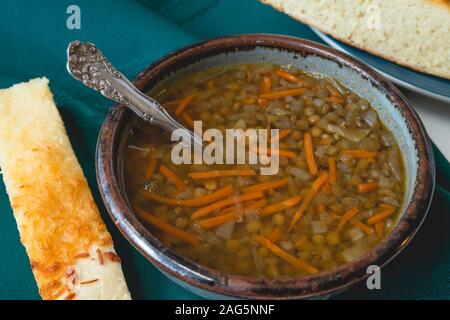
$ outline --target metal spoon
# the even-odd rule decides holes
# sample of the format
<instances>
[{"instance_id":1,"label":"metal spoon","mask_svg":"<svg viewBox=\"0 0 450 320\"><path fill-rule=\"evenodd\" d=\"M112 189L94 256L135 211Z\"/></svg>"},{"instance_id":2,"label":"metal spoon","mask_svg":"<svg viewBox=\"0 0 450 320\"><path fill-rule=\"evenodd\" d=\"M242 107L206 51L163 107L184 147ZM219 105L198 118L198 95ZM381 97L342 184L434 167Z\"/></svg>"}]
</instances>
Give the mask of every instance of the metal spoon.
<instances>
[{"instance_id":1,"label":"metal spoon","mask_svg":"<svg viewBox=\"0 0 450 320\"><path fill-rule=\"evenodd\" d=\"M192 140L195 147L203 147L202 139L173 119L163 107L158 102L139 91L125 76L114 68L94 44L88 42L72 41L67 48L67 70L75 79L81 82L88 87L97 91L107 98L124 105L132 110L135 114L151 123L159 126L170 133L177 129L181 129L182 142L190 146Z\"/></svg>"}]
</instances>

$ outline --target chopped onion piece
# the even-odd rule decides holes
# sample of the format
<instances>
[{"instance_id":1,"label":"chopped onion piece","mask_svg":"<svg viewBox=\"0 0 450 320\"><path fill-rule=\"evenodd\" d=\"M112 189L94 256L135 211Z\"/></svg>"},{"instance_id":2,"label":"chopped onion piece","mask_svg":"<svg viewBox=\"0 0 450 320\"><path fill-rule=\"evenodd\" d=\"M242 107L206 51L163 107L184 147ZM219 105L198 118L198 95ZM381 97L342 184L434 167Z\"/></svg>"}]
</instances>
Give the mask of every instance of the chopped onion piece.
<instances>
[{"instance_id":1,"label":"chopped onion piece","mask_svg":"<svg viewBox=\"0 0 450 320\"><path fill-rule=\"evenodd\" d=\"M344 250L342 253L343 256L346 261L349 262L354 260L361 256L365 251L362 247L356 246L355 247L351 247Z\"/></svg>"},{"instance_id":2,"label":"chopped onion piece","mask_svg":"<svg viewBox=\"0 0 450 320\"><path fill-rule=\"evenodd\" d=\"M351 166L346 162L339 161L336 165L339 170L349 174L353 172L353 170Z\"/></svg>"},{"instance_id":3,"label":"chopped onion piece","mask_svg":"<svg viewBox=\"0 0 450 320\"><path fill-rule=\"evenodd\" d=\"M402 172L400 164L399 153L397 149L398 148L393 147L388 149L388 163L392 173L396 179L400 182L402 179Z\"/></svg>"},{"instance_id":4,"label":"chopped onion piece","mask_svg":"<svg viewBox=\"0 0 450 320\"><path fill-rule=\"evenodd\" d=\"M326 222L322 221L312 221L311 224L311 228L313 233L316 234L322 234L327 232L328 230L328 226Z\"/></svg>"},{"instance_id":5,"label":"chopped onion piece","mask_svg":"<svg viewBox=\"0 0 450 320\"><path fill-rule=\"evenodd\" d=\"M380 138L383 145L387 147L391 147L395 145L395 140L393 136L389 133L384 133L380 135Z\"/></svg>"},{"instance_id":6,"label":"chopped onion piece","mask_svg":"<svg viewBox=\"0 0 450 320\"><path fill-rule=\"evenodd\" d=\"M351 241L355 242L359 240L364 237L364 234L362 230L356 227L352 227L347 231L347 235Z\"/></svg>"},{"instance_id":7,"label":"chopped onion piece","mask_svg":"<svg viewBox=\"0 0 450 320\"><path fill-rule=\"evenodd\" d=\"M213 245L220 243L220 241L222 240L218 239L217 235L211 232L206 232L203 237L205 241Z\"/></svg>"},{"instance_id":8,"label":"chopped onion piece","mask_svg":"<svg viewBox=\"0 0 450 320\"><path fill-rule=\"evenodd\" d=\"M258 213L259 210L257 209L253 209L255 210L249 210L251 211L246 210L245 215L246 219L250 221L253 220L259 220L260 217Z\"/></svg>"},{"instance_id":9,"label":"chopped onion piece","mask_svg":"<svg viewBox=\"0 0 450 320\"><path fill-rule=\"evenodd\" d=\"M216 229L216 235L219 237L227 240L231 238L232 235L234 230L235 223L234 221L230 221L220 226Z\"/></svg>"},{"instance_id":10,"label":"chopped onion piece","mask_svg":"<svg viewBox=\"0 0 450 320\"><path fill-rule=\"evenodd\" d=\"M289 241L281 241L280 243L280 247L287 251L292 250L293 248L293 244Z\"/></svg>"},{"instance_id":11,"label":"chopped onion piece","mask_svg":"<svg viewBox=\"0 0 450 320\"><path fill-rule=\"evenodd\" d=\"M318 146L314 152L316 156L320 158L321 157L325 155L328 147L329 146L323 145L319 146Z\"/></svg>"},{"instance_id":12,"label":"chopped onion piece","mask_svg":"<svg viewBox=\"0 0 450 320\"><path fill-rule=\"evenodd\" d=\"M399 207L400 205L399 201L398 201L395 199L391 197L383 197L379 199L380 201L384 203L395 207Z\"/></svg>"},{"instance_id":13,"label":"chopped onion piece","mask_svg":"<svg viewBox=\"0 0 450 320\"><path fill-rule=\"evenodd\" d=\"M330 133L335 133L348 140L355 142L359 142L370 133L370 129L345 128L337 126L338 125L328 124L326 130Z\"/></svg>"},{"instance_id":14,"label":"chopped onion piece","mask_svg":"<svg viewBox=\"0 0 450 320\"><path fill-rule=\"evenodd\" d=\"M375 214L375 210L374 209L370 209L370 210L363 211L359 213L359 217L362 219L366 219L369 218Z\"/></svg>"},{"instance_id":15,"label":"chopped onion piece","mask_svg":"<svg viewBox=\"0 0 450 320\"><path fill-rule=\"evenodd\" d=\"M246 122L242 119L241 119L237 121L234 126L235 129L246 129L247 127L247 126Z\"/></svg>"},{"instance_id":16,"label":"chopped onion piece","mask_svg":"<svg viewBox=\"0 0 450 320\"><path fill-rule=\"evenodd\" d=\"M373 128L377 122L378 116L376 112L372 110L370 110L366 112L363 117L364 122L370 127Z\"/></svg>"},{"instance_id":17,"label":"chopped onion piece","mask_svg":"<svg viewBox=\"0 0 450 320\"><path fill-rule=\"evenodd\" d=\"M319 215L320 220L324 221L325 223L330 224L333 220L333 218L328 213L324 212Z\"/></svg>"},{"instance_id":18,"label":"chopped onion piece","mask_svg":"<svg viewBox=\"0 0 450 320\"><path fill-rule=\"evenodd\" d=\"M275 107L269 111L269 113L280 116L291 115L292 113L292 112L284 108L279 107Z\"/></svg>"},{"instance_id":19,"label":"chopped onion piece","mask_svg":"<svg viewBox=\"0 0 450 320\"><path fill-rule=\"evenodd\" d=\"M274 123L274 126L281 129L287 129L292 128L294 127L290 120L281 120Z\"/></svg>"},{"instance_id":20,"label":"chopped onion piece","mask_svg":"<svg viewBox=\"0 0 450 320\"><path fill-rule=\"evenodd\" d=\"M359 205L359 200L357 198L349 197L345 197L341 199L341 203L342 203L350 207L354 207Z\"/></svg>"},{"instance_id":21,"label":"chopped onion piece","mask_svg":"<svg viewBox=\"0 0 450 320\"><path fill-rule=\"evenodd\" d=\"M304 170L297 167L294 167L290 169L290 173L296 177L297 177L303 181L307 181L308 180L312 177L309 173Z\"/></svg>"},{"instance_id":22,"label":"chopped onion piece","mask_svg":"<svg viewBox=\"0 0 450 320\"><path fill-rule=\"evenodd\" d=\"M299 101L294 101L292 102L291 102L289 106L290 110L294 111L295 112L299 112L303 109L304 105L304 104Z\"/></svg>"},{"instance_id":23,"label":"chopped onion piece","mask_svg":"<svg viewBox=\"0 0 450 320\"><path fill-rule=\"evenodd\" d=\"M189 199L193 197L193 192L191 188L187 188L185 191L179 192L176 196L177 199Z\"/></svg>"},{"instance_id":24,"label":"chopped onion piece","mask_svg":"<svg viewBox=\"0 0 450 320\"><path fill-rule=\"evenodd\" d=\"M359 147L360 149L364 149L372 151L378 151L380 147L380 143L377 140L370 137L366 137L360 141L358 148Z\"/></svg>"}]
</instances>

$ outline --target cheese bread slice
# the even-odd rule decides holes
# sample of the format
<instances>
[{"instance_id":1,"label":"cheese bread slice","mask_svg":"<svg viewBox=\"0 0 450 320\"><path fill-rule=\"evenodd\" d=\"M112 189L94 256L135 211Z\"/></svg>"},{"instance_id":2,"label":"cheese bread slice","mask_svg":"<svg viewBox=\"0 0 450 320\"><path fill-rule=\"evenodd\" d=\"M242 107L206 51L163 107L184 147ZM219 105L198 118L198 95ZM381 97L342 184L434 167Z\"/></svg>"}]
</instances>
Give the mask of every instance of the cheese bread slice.
<instances>
[{"instance_id":1,"label":"cheese bread slice","mask_svg":"<svg viewBox=\"0 0 450 320\"><path fill-rule=\"evenodd\" d=\"M450 0L259 0L262 2L268 4L298 20L310 25L344 42L402 65L427 73L445 78L450 79Z\"/></svg>"},{"instance_id":2,"label":"cheese bread slice","mask_svg":"<svg viewBox=\"0 0 450 320\"><path fill-rule=\"evenodd\" d=\"M120 259L115 252L112 240L101 218L82 170L73 151L61 118L56 107L46 77L17 84L8 89L0 90L0 167L23 244L30 259L31 267L38 285L40 294L45 299L131 299L123 274Z\"/></svg>"}]
</instances>

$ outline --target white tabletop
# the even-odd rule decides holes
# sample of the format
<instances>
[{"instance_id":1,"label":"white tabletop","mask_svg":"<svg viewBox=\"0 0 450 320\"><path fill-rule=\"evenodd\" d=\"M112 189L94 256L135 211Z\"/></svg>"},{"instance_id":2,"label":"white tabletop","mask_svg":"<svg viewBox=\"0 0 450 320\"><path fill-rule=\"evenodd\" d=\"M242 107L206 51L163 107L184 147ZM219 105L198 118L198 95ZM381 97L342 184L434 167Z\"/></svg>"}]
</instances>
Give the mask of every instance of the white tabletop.
<instances>
[{"instance_id":1,"label":"white tabletop","mask_svg":"<svg viewBox=\"0 0 450 320\"><path fill-rule=\"evenodd\" d=\"M449 162L450 160L450 103L444 102L430 98L424 96L406 89L400 88L409 100L421 118L431 139L444 155Z\"/></svg>"}]
</instances>

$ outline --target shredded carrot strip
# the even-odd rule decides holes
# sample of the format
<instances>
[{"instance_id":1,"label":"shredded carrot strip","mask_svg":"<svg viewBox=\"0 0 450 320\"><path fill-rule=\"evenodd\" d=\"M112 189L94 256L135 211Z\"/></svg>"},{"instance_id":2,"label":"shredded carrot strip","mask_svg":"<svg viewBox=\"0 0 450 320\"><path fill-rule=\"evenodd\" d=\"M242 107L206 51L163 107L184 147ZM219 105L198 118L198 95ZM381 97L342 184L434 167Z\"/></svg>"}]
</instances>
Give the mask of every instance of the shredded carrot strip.
<instances>
[{"instance_id":1,"label":"shredded carrot strip","mask_svg":"<svg viewBox=\"0 0 450 320\"><path fill-rule=\"evenodd\" d=\"M260 90L261 94L265 94L269 92L270 92L271 86L271 78L267 76L264 76L262 80L261 86Z\"/></svg>"},{"instance_id":2,"label":"shredded carrot strip","mask_svg":"<svg viewBox=\"0 0 450 320\"><path fill-rule=\"evenodd\" d=\"M367 219L367 223L370 225L376 224L383 221L388 217L392 215L395 211L395 208L394 208L390 207L392 208L387 208L383 210L378 213Z\"/></svg>"},{"instance_id":3,"label":"shredded carrot strip","mask_svg":"<svg viewBox=\"0 0 450 320\"><path fill-rule=\"evenodd\" d=\"M283 178L283 179L273 181L265 182L249 186L242 189L242 193L246 193L258 191L264 191L272 189L276 189L280 188L284 186L288 183L288 179L287 178Z\"/></svg>"},{"instance_id":4,"label":"shredded carrot strip","mask_svg":"<svg viewBox=\"0 0 450 320\"><path fill-rule=\"evenodd\" d=\"M257 192L240 195L234 196L224 200L219 201L205 207L199 209L193 212L191 216L193 220L203 217L214 211L225 207L231 205L256 199L263 197L263 193L261 191Z\"/></svg>"},{"instance_id":5,"label":"shredded carrot strip","mask_svg":"<svg viewBox=\"0 0 450 320\"><path fill-rule=\"evenodd\" d=\"M247 214L251 212L254 212L255 210L263 208L267 203L269 201L266 199L261 199L259 200L254 202L250 204L244 208L244 214Z\"/></svg>"},{"instance_id":6,"label":"shredded carrot strip","mask_svg":"<svg viewBox=\"0 0 450 320\"><path fill-rule=\"evenodd\" d=\"M374 230L370 227L359 221L354 221L351 223L360 229L365 233L368 235L373 234L374 232Z\"/></svg>"},{"instance_id":7,"label":"shredded carrot strip","mask_svg":"<svg viewBox=\"0 0 450 320\"><path fill-rule=\"evenodd\" d=\"M284 233L282 228L280 227L276 227L278 228L273 229L269 236L270 241L271 241L275 243L279 241L283 238Z\"/></svg>"},{"instance_id":8,"label":"shredded carrot strip","mask_svg":"<svg viewBox=\"0 0 450 320\"><path fill-rule=\"evenodd\" d=\"M251 96L248 97L243 100L244 105L245 104L251 105L254 104L256 102L256 98Z\"/></svg>"},{"instance_id":9,"label":"shredded carrot strip","mask_svg":"<svg viewBox=\"0 0 450 320\"><path fill-rule=\"evenodd\" d=\"M150 147L150 151L148 156L149 158L149 165L146 172L145 178L148 179L152 178L157 166L157 161L155 153L153 147Z\"/></svg>"},{"instance_id":10,"label":"shredded carrot strip","mask_svg":"<svg viewBox=\"0 0 450 320\"><path fill-rule=\"evenodd\" d=\"M318 171L318 168L315 160L313 147L313 143L311 135L308 131L307 133L304 134L304 144L306 159L307 165L310 172L313 176L317 175Z\"/></svg>"},{"instance_id":11,"label":"shredded carrot strip","mask_svg":"<svg viewBox=\"0 0 450 320\"><path fill-rule=\"evenodd\" d=\"M290 231L293 227L302 216L304 212L305 212L309 205L309 204L316 194L325 183L327 182L328 178L328 173L324 171L316 178L311 187L306 194L304 198L296 212L292 220L289 229Z\"/></svg>"},{"instance_id":12,"label":"shredded carrot strip","mask_svg":"<svg viewBox=\"0 0 450 320\"><path fill-rule=\"evenodd\" d=\"M344 98L340 92L335 88L331 85L326 86L331 93L331 95L342 99Z\"/></svg>"},{"instance_id":13,"label":"shredded carrot strip","mask_svg":"<svg viewBox=\"0 0 450 320\"><path fill-rule=\"evenodd\" d=\"M183 241L192 245L199 245L200 243L199 239L195 235L175 227L170 224L165 222L161 219L156 217L150 213L138 207L134 207L135 211L138 213L139 217L149 224L161 231L169 235L177 238Z\"/></svg>"},{"instance_id":14,"label":"shredded carrot strip","mask_svg":"<svg viewBox=\"0 0 450 320\"><path fill-rule=\"evenodd\" d=\"M303 248L307 241L307 237L303 235L299 237L299 238L294 245L294 247L299 249L303 249Z\"/></svg>"},{"instance_id":15,"label":"shredded carrot strip","mask_svg":"<svg viewBox=\"0 0 450 320\"><path fill-rule=\"evenodd\" d=\"M288 263L301 270L305 271L310 274L314 274L319 272L318 269L299 259L293 256L276 245L269 240L265 237L257 234L254 238L257 243L267 248L282 259Z\"/></svg>"},{"instance_id":16,"label":"shredded carrot strip","mask_svg":"<svg viewBox=\"0 0 450 320\"><path fill-rule=\"evenodd\" d=\"M193 100L194 96L195 95L190 95L186 97L182 99L182 100L178 106L175 111L176 116L178 116L182 114L184 110L190 103Z\"/></svg>"},{"instance_id":17,"label":"shredded carrot strip","mask_svg":"<svg viewBox=\"0 0 450 320\"><path fill-rule=\"evenodd\" d=\"M275 72L279 77L286 80L287 81L295 83L301 82L301 81L298 77L291 73L285 70L281 69L277 69Z\"/></svg>"},{"instance_id":18,"label":"shredded carrot strip","mask_svg":"<svg viewBox=\"0 0 450 320\"><path fill-rule=\"evenodd\" d=\"M270 92L270 88L272 85L272 80L270 79L271 78L266 76L262 78L261 85L260 94L265 94ZM259 99L258 97L258 103L261 108L263 108L266 106L267 102L267 100L260 97Z\"/></svg>"},{"instance_id":19,"label":"shredded carrot strip","mask_svg":"<svg viewBox=\"0 0 450 320\"><path fill-rule=\"evenodd\" d=\"M177 199L169 198L162 196L156 194L152 192L144 192L143 195L150 199L167 205L176 206L186 206L190 207L201 206L209 204L217 201L233 193L234 191L232 185L228 185L220 189L213 193L203 196L195 198L189 199Z\"/></svg>"},{"instance_id":20,"label":"shredded carrot strip","mask_svg":"<svg viewBox=\"0 0 450 320\"><path fill-rule=\"evenodd\" d=\"M293 130L294 129L284 129L279 132L279 133L268 139L269 142L274 140L278 140L279 141L288 136Z\"/></svg>"},{"instance_id":21,"label":"shredded carrot strip","mask_svg":"<svg viewBox=\"0 0 450 320\"><path fill-rule=\"evenodd\" d=\"M331 184L334 184L336 181L336 159L333 157L329 157L328 161L329 167L329 178L328 182Z\"/></svg>"},{"instance_id":22,"label":"shredded carrot strip","mask_svg":"<svg viewBox=\"0 0 450 320\"><path fill-rule=\"evenodd\" d=\"M331 96L333 97L329 97L325 98L326 101L332 103L337 103L342 104L346 101L342 98L337 97Z\"/></svg>"},{"instance_id":23,"label":"shredded carrot strip","mask_svg":"<svg viewBox=\"0 0 450 320\"><path fill-rule=\"evenodd\" d=\"M318 204L317 211L319 214L321 213L324 213L326 209L325 205L321 204L319 206Z\"/></svg>"},{"instance_id":24,"label":"shredded carrot strip","mask_svg":"<svg viewBox=\"0 0 450 320\"><path fill-rule=\"evenodd\" d=\"M255 202L247 206L240 212L235 208L233 208L232 212L225 213L214 217L210 218L203 219L199 221L199 225L206 230L217 227L225 223L232 221L238 221L241 217L241 216L258 209L264 207L267 202L266 198Z\"/></svg>"},{"instance_id":25,"label":"shredded carrot strip","mask_svg":"<svg viewBox=\"0 0 450 320\"><path fill-rule=\"evenodd\" d=\"M261 94L265 94L270 92L271 84L271 78L267 76L264 76L261 82L260 93ZM258 99L258 103L261 108L263 108L266 106L267 102L267 100L260 97Z\"/></svg>"},{"instance_id":26,"label":"shredded carrot strip","mask_svg":"<svg viewBox=\"0 0 450 320\"><path fill-rule=\"evenodd\" d=\"M374 182L372 183L364 183L358 184L357 189L359 194L360 193L365 193L376 190L378 187L378 183Z\"/></svg>"},{"instance_id":27,"label":"shredded carrot strip","mask_svg":"<svg viewBox=\"0 0 450 320\"><path fill-rule=\"evenodd\" d=\"M181 115L181 117L186 123L190 128L194 128L194 120L188 113L184 112Z\"/></svg>"},{"instance_id":28,"label":"shredded carrot strip","mask_svg":"<svg viewBox=\"0 0 450 320\"><path fill-rule=\"evenodd\" d=\"M228 207L221 211L220 214L228 213L234 211L235 211L240 214L238 215L247 214L256 210L258 211L259 209L263 207L267 204L268 200L263 198L259 200L252 202L247 206L243 209L242 210L242 206L239 205L241 204L236 204L233 206Z\"/></svg>"},{"instance_id":29,"label":"shredded carrot strip","mask_svg":"<svg viewBox=\"0 0 450 320\"><path fill-rule=\"evenodd\" d=\"M330 214L332 218L336 220L340 220L341 218L341 216L340 216L334 212L331 212Z\"/></svg>"},{"instance_id":30,"label":"shredded carrot strip","mask_svg":"<svg viewBox=\"0 0 450 320\"><path fill-rule=\"evenodd\" d=\"M287 150L280 149L262 148L260 147L256 149L254 148L251 149L252 152L260 153L264 152L268 155L277 154L281 157L291 158L295 158L297 156L295 152Z\"/></svg>"},{"instance_id":31,"label":"shredded carrot strip","mask_svg":"<svg viewBox=\"0 0 450 320\"><path fill-rule=\"evenodd\" d=\"M277 212L285 210L300 203L302 197L300 196L296 196L283 201L282 201L278 203L272 204L264 208L261 213L261 216L266 216L271 215Z\"/></svg>"},{"instance_id":32,"label":"shredded carrot strip","mask_svg":"<svg viewBox=\"0 0 450 320\"><path fill-rule=\"evenodd\" d=\"M337 231L339 231L346 225L344 224L348 223L360 210L356 207L350 209L346 212L344 214L339 222L337 226Z\"/></svg>"},{"instance_id":33,"label":"shredded carrot strip","mask_svg":"<svg viewBox=\"0 0 450 320\"><path fill-rule=\"evenodd\" d=\"M291 158L295 158L297 156L295 152L286 150L279 149L277 152L280 157ZM270 153L271 155L272 150L268 152Z\"/></svg>"},{"instance_id":34,"label":"shredded carrot strip","mask_svg":"<svg viewBox=\"0 0 450 320\"><path fill-rule=\"evenodd\" d=\"M318 143L320 145L330 145L332 142L332 137L329 137L321 139Z\"/></svg>"},{"instance_id":35,"label":"shredded carrot strip","mask_svg":"<svg viewBox=\"0 0 450 320\"><path fill-rule=\"evenodd\" d=\"M376 156L377 154L376 152L372 151L365 150L361 149L346 149L342 150L342 153L353 157L356 158L372 158Z\"/></svg>"},{"instance_id":36,"label":"shredded carrot strip","mask_svg":"<svg viewBox=\"0 0 450 320\"><path fill-rule=\"evenodd\" d=\"M382 237L384 233L384 224L380 222L376 224L375 225L375 231L378 237L381 238L382 238Z\"/></svg>"},{"instance_id":37,"label":"shredded carrot strip","mask_svg":"<svg viewBox=\"0 0 450 320\"><path fill-rule=\"evenodd\" d=\"M207 179L220 177L241 176L255 176L256 174L255 170L251 169L244 169L240 170L236 169L237 170L218 170L203 172L193 172L188 174L191 178L196 179Z\"/></svg>"},{"instance_id":38,"label":"shredded carrot strip","mask_svg":"<svg viewBox=\"0 0 450 320\"><path fill-rule=\"evenodd\" d=\"M163 164L162 163L159 169L160 173L164 176L173 184L177 187L178 191L182 191L186 189L187 187L183 180L179 177L171 170L166 166Z\"/></svg>"},{"instance_id":39,"label":"shredded carrot strip","mask_svg":"<svg viewBox=\"0 0 450 320\"><path fill-rule=\"evenodd\" d=\"M290 96L297 96L302 94L308 89L304 88L293 88L295 89L290 89L275 91L270 92L270 93L263 94L262 93L260 97L264 99L278 99Z\"/></svg>"},{"instance_id":40,"label":"shredded carrot strip","mask_svg":"<svg viewBox=\"0 0 450 320\"><path fill-rule=\"evenodd\" d=\"M219 214L223 214L235 211L237 207L238 206L230 206L228 207L227 207L222 210L221 210Z\"/></svg>"},{"instance_id":41,"label":"shredded carrot strip","mask_svg":"<svg viewBox=\"0 0 450 320\"><path fill-rule=\"evenodd\" d=\"M219 226L231 221L237 221L240 215L235 212L230 212L228 213L223 214L210 218L204 219L199 221L199 224L203 229L208 230Z\"/></svg>"}]
</instances>

